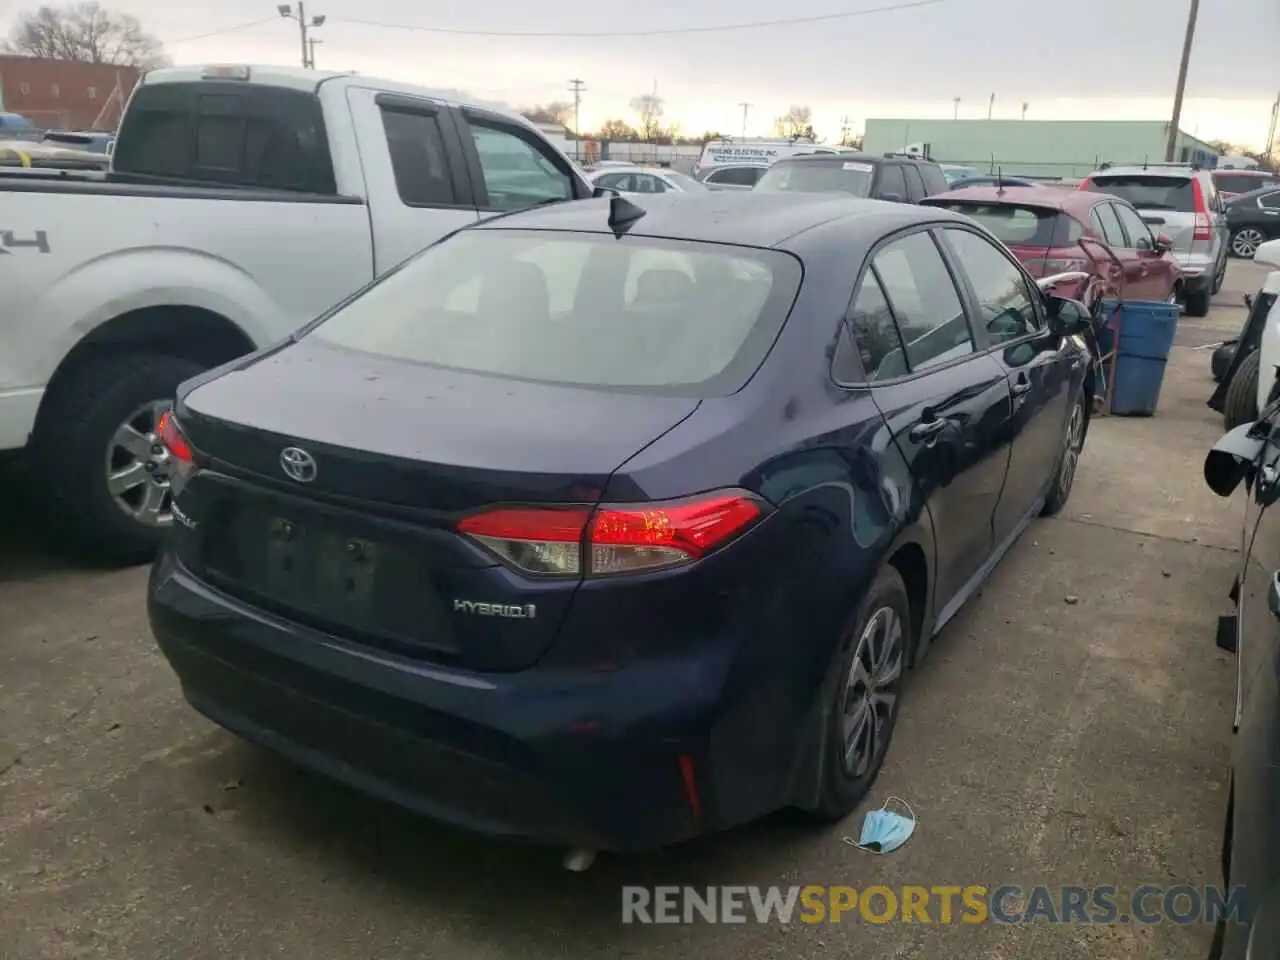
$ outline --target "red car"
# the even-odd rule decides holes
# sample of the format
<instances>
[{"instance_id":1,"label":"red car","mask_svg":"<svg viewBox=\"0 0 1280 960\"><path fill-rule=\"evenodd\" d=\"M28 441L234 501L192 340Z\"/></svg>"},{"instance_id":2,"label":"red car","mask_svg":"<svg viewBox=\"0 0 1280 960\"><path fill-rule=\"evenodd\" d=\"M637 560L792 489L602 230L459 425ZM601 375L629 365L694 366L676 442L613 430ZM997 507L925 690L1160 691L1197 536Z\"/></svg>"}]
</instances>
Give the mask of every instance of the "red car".
<instances>
[{"instance_id":1,"label":"red car","mask_svg":"<svg viewBox=\"0 0 1280 960\"><path fill-rule=\"evenodd\" d=\"M1116 196L1051 186L1022 187L1001 189L983 186L947 192L921 200L921 205L940 206L972 217L1007 245L1033 276L1039 278L1078 270L1096 277L1072 290L1060 287L1060 295L1090 301L1097 292L1134 300L1167 301L1176 299L1181 291L1182 271L1170 251L1172 244L1166 236L1153 234L1132 205Z\"/></svg>"}]
</instances>

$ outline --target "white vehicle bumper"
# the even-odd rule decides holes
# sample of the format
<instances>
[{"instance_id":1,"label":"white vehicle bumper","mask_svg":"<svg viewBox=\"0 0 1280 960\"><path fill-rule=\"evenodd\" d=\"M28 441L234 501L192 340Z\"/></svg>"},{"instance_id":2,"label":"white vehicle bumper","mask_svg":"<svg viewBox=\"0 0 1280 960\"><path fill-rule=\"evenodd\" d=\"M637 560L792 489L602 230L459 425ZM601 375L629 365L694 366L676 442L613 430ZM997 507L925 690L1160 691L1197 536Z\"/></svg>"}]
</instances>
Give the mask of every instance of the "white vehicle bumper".
<instances>
[{"instance_id":1,"label":"white vehicle bumper","mask_svg":"<svg viewBox=\"0 0 1280 960\"><path fill-rule=\"evenodd\" d=\"M23 449L27 444L28 439L34 427L37 412L44 393L44 387L0 389L0 452Z\"/></svg>"}]
</instances>

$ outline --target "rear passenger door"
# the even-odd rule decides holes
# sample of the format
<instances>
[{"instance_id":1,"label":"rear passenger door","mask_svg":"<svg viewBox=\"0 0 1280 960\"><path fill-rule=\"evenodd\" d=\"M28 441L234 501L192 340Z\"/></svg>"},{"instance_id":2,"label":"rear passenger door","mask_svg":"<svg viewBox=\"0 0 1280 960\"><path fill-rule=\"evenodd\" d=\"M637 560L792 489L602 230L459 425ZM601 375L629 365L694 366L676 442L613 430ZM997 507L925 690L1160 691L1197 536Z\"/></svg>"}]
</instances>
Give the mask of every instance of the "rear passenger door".
<instances>
[{"instance_id":1,"label":"rear passenger door","mask_svg":"<svg viewBox=\"0 0 1280 960\"><path fill-rule=\"evenodd\" d=\"M1041 312L1042 297L1019 265L987 237L967 228L950 226L940 231L950 256L954 259L980 339L994 348L990 353L1007 374L1012 395L1012 415L1008 430L1012 445L1008 474L993 520L995 544L1002 545L1038 510L1063 446L1072 385L1083 377L1082 359L1064 348L1064 339L1049 333Z\"/></svg>"},{"instance_id":2,"label":"rear passenger door","mask_svg":"<svg viewBox=\"0 0 1280 960\"><path fill-rule=\"evenodd\" d=\"M1173 257L1156 253L1154 235L1135 209L1124 203L1117 202L1110 204L1119 219L1126 236L1126 253L1133 258L1134 267L1127 292L1129 299L1158 300L1168 300L1173 293Z\"/></svg>"},{"instance_id":3,"label":"rear passenger door","mask_svg":"<svg viewBox=\"0 0 1280 960\"><path fill-rule=\"evenodd\" d=\"M352 87L347 94L359 144L372 229L375 275L380 275L446 235L478 219L466 173L464 157L450 110L430 100Z\"/></svg>"},{"instance_id":4,"label":"rear passenger door","mask_svg":"<svg viewBox=\"0 0 1280 960\"><path fill-rule=\"evenodd\" d=\"M1003 367L988 354L978 352L960 293L930 229L920 229L893 237L876 248L863 269L847 319L870 391L910 469L932 521L936 553L934 606L939 626L959 605L993 548L992 522L1008 466L1009 450L1005 429L1011 410L1011 395Z\"/></svg>"}]
</instances>

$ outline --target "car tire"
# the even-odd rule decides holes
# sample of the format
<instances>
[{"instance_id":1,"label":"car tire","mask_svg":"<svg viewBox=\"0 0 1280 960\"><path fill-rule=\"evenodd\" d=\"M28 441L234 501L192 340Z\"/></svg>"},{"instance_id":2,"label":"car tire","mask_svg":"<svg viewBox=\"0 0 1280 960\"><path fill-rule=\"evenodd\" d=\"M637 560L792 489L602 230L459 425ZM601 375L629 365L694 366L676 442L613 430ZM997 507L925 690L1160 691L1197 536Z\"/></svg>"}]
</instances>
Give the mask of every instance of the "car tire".
<instances>
[{"instance_id":1,"label":"car tire","mask_svg":"<svg viewBox=\"0 0 1280 960\"><path fill-rule=\"evenodd\" d=\"M1220 383L1227 373L1229 369L1238 345L1238 339L1225 342L1214 350L1211 356L1211 371L1214 382Z\"/></svg>"},{"instance_id":2,"label":"car tire","mask_svg":"<svg viewBox=\"0 0 1280 960\"><path fill-rule=\"evenodd\" d=\"M1083 389L1077 392L1067 418L1059 454L1050 487L1046 495L1042 515L1051 516L1061 511L1069 498L1074 482L1079 460L1087 434L1089 420L1088 407Z\"/></svg>"},{"instance_id":3,"label":"car tire","mask_svg":"<svg viewBox=\"0 0 1280 960\"><path fill-rule=\"evenodd\" d=\"M900 708L905 677L914 643L910 602L904 581L897 570L888 566L880 571L844 630L836 670L825 707L823 736L817 739L821 784L816 806L807 812L820 821L835 822L844 819L863 801L875 781L889 747Z\"/></svg>"},{"instance_id":4,"label":"car tire","mask_svg":"<svg viewBox=\"0 0 1280 960\"><path fill-rule=\"evenodd\" d=\"M122 450L114 441L133 414L143 411L152 421L165 402L173 398L179 384L205 369L192 361L165 355L113 354L89 359L55 380L41 410L33 441L33 463L37 492L48 512L52 533L73 550L101 563L128 565L148 562L154 555L167 528L163 504L168 500L151 489L163 485L151 471L142 483L117 497L108 486L108 474L117 467ZM138 510L137 519L125 510L125 498L146 498L149 494L163 505L152 510ZM145 467L150 461L141 448L133 461ZM139 427L142 438L149 435Z\"/></svg>"},{"instance_id":5,"label":"car tire","mask_svg":"<svg viewBox=\"0 0 1280 960\"><path fill-rule=\"evenodd\" d=\"M1257 397L1260 363L1260 351L1254 350L1242 360L1228 386L1223 407L1224 423L1228 431L1238 426L1252 422L1258 418Z\"/></svg>"},{"instance_id":6,"label":"car tire","mask_svg":"<svg viewBox=\"0 0 1280 960\"><path fill-rule=\"evenodd\" d=\"M1208 288L1203 290L1189 291L1184 296L1184 304L1187 315L1193 317L1200 318L1208 316L1212 294Z\"/></svg>"}]
</instances>

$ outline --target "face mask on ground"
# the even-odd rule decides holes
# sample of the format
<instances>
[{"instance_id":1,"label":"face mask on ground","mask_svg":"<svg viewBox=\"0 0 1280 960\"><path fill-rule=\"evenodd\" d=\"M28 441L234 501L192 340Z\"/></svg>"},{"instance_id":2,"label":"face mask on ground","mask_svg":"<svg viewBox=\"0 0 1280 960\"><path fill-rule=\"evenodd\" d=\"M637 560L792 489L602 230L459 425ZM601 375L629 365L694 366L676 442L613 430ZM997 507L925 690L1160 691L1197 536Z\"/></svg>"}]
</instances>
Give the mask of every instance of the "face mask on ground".
<instances>
[{"instance_id":1,"label":"face mask on ground","mask_svg":"<svg viewBox=\"0 0 1280 960\"><path fill-rule=\"evenodd\" d=\"M843 838L845 843L867 852L884 855L893 852L903 846L913 834L916 824L916 818L910 805L900 798L889 796L881 809L870 811L865 815L860 838L856 841L849 837ZM889 804L895 802L907 811L906 816L890 810Z\"/></svg>"}]
</instances>

